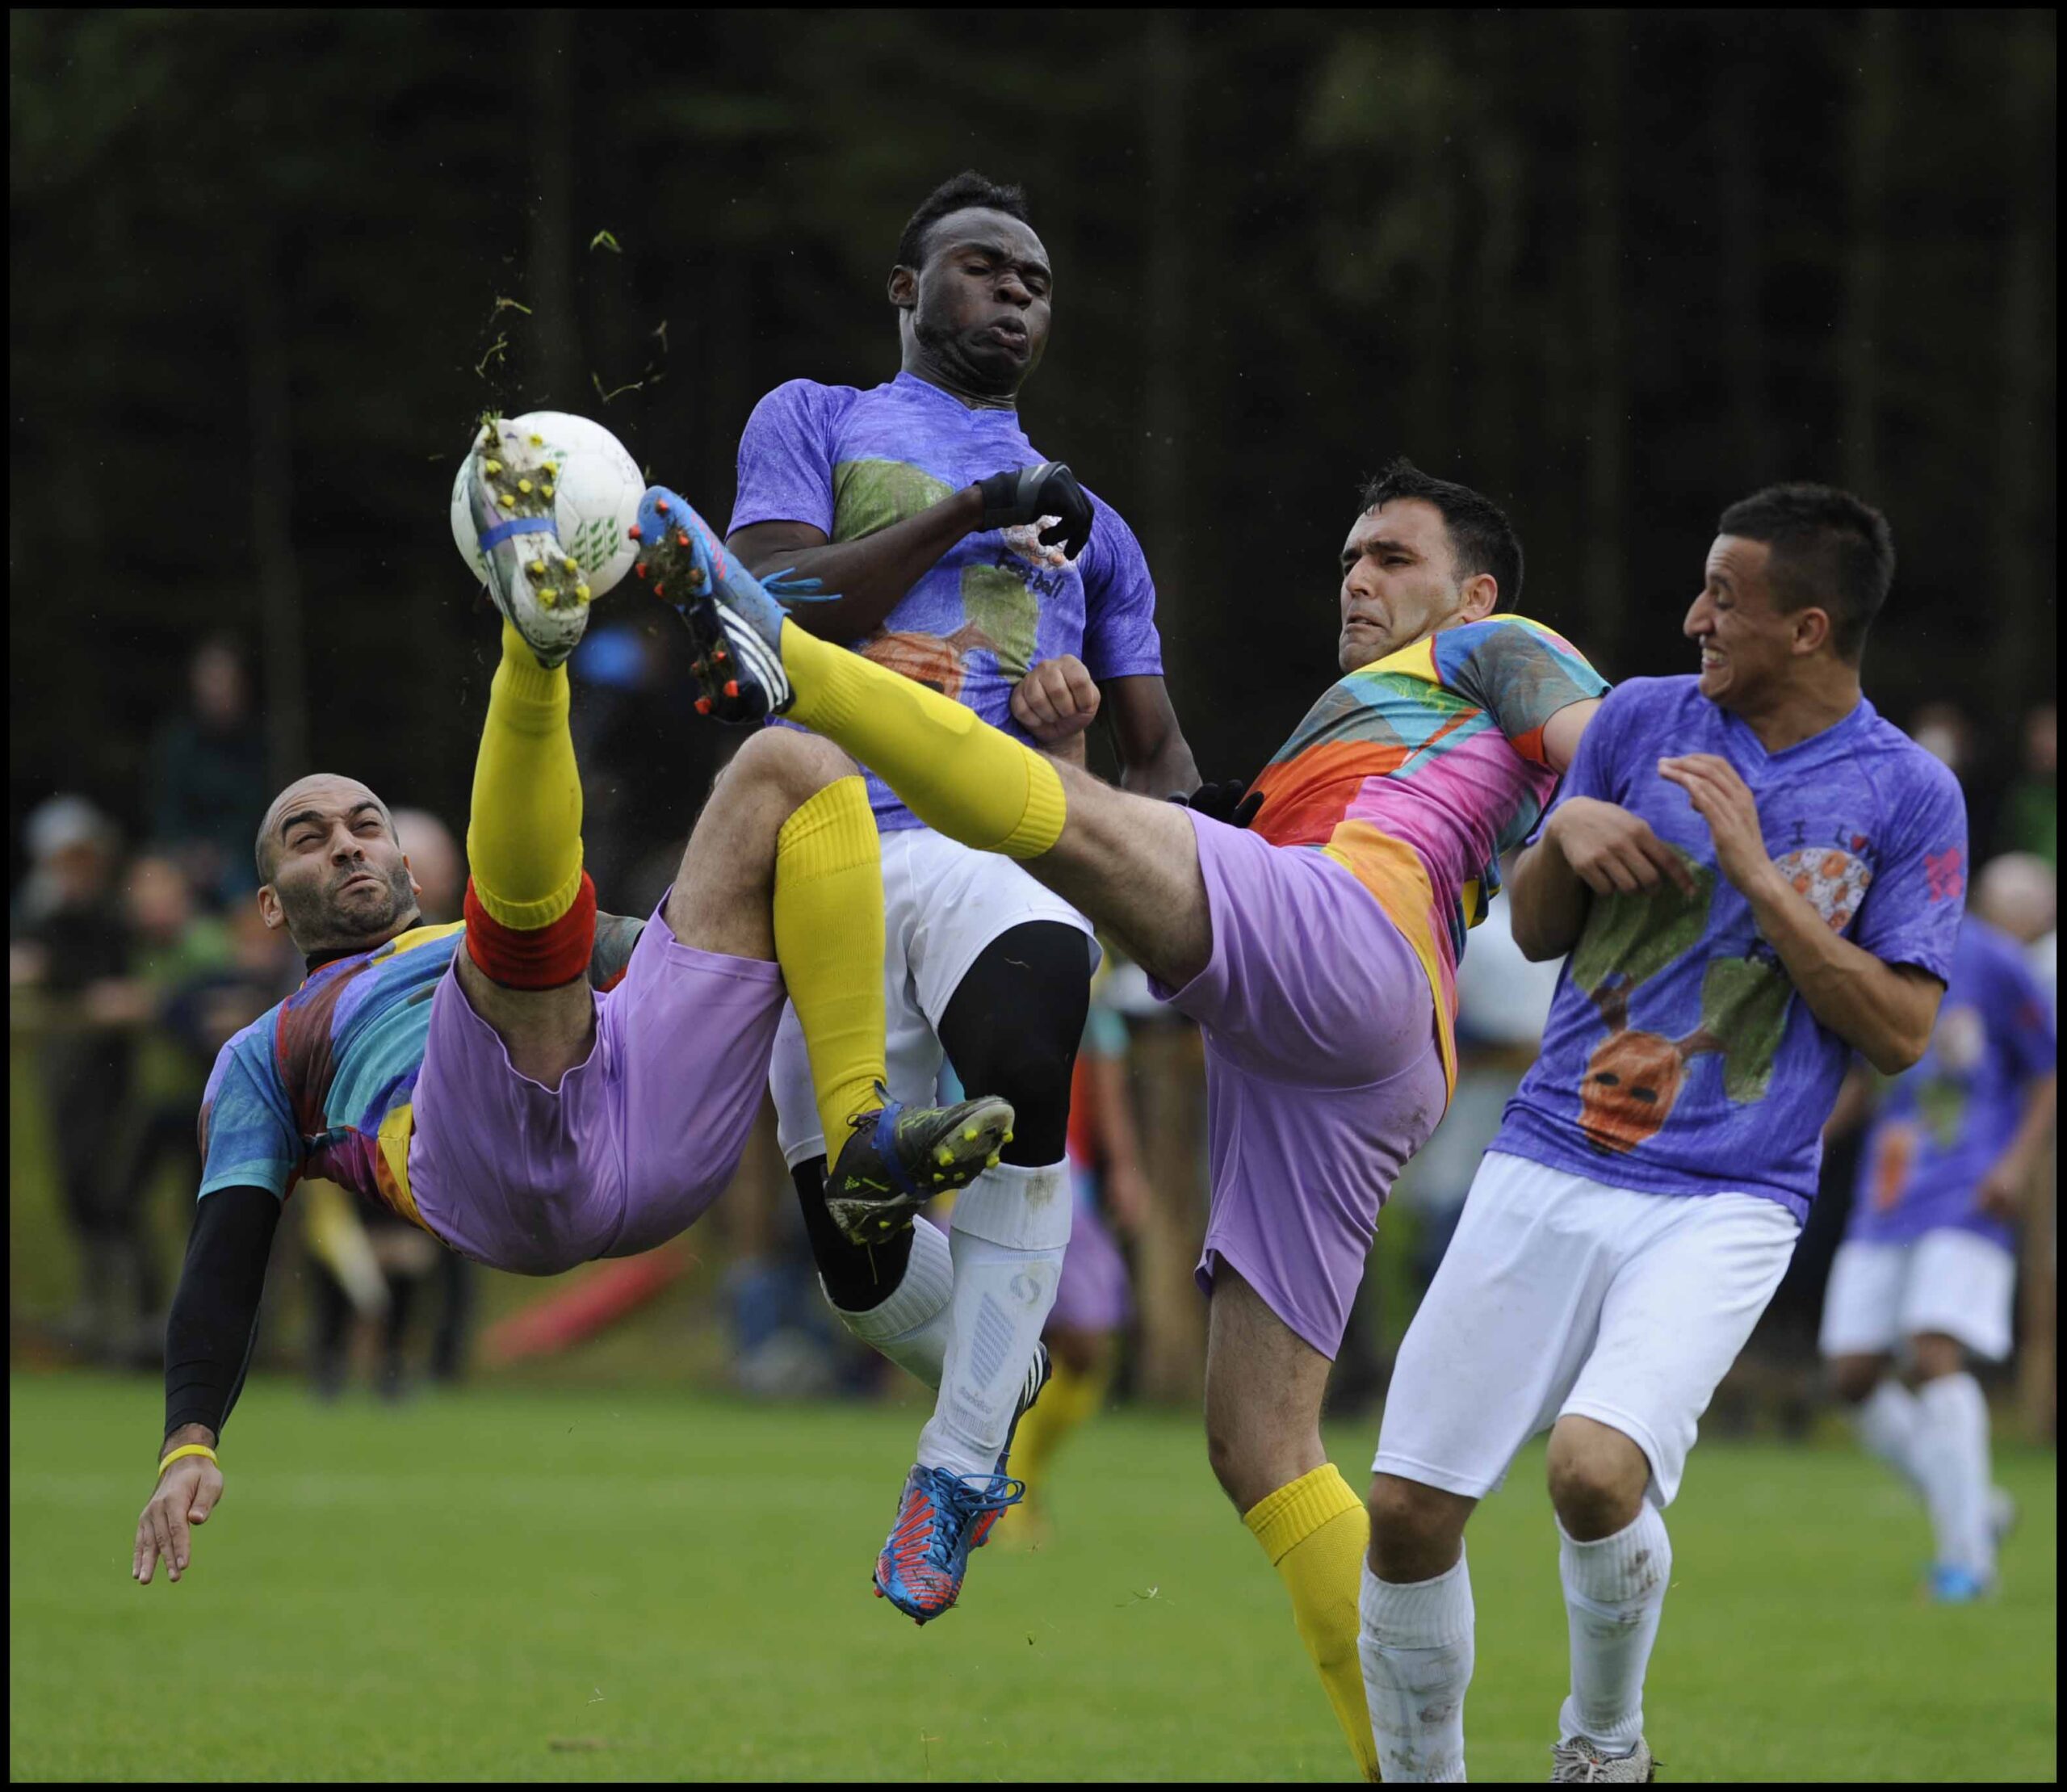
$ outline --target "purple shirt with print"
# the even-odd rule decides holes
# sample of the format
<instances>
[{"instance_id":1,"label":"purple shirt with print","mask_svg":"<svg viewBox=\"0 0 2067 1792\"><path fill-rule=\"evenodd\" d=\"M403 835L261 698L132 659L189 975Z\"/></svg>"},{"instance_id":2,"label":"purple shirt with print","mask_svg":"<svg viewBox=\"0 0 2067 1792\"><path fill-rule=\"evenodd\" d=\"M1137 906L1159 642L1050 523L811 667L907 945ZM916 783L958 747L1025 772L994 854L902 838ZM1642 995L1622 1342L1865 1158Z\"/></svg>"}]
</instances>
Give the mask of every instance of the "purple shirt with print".
<instances>
[{"instance_id":1,"label":"purple shirt with print","mask_svg":"<svg viewBox=\"0 0 2067 1792\"><path fill-rule=\"evenodd\" d=\"M1041 548L1032 527L972 532L924 574L873 636L848 644L870 659L943 692L996 727L1027 740L1009 714L1010 692L1034 664L1068 653L1081 657L1094 681L1163 671L1152 582L1139 544L1117 513L1089 493L1096 515L1090 543L1073 564ZM995 472L1042 462L1012 410L972 408L903 371L888 384L865 391L796 380L776 388L757 405L740 442L737 495L727 533L774 520L806 523L837 543L854 540L912 516ZM921 825L873 774L870 791L880 828L891 830Z\"/></svg>"},{"instance_id":2,"label":"purple shirt with print","mask_svg":"<svg viewBox=\"0 0 2067 1792\"><path fill-rule=\"evenodd\" d=\"M1586 924L1562 972L1540 1057L1511 1101L1491 1148L1619 1187L1671 1196L1739 1190L1774 1199L1805 1218L1816 1192L1822 1132L1852 1054L1846 1041L1815 1020L1755 925L1749 903L1720 871L1711 834L1683 791L1658 772L1660 758L1702 752L1727 759L1755 799L1767 850L1832 929L1889 964L1917 966L1942 980L1949 976L1963 909L1967 859L1964 804L1951 773L1862 701L1846 718L1813 737L1769 754L1747 724L1701 695L1694 677L1629 680L1609 695L1588 727L1557 800L1586 796L1616 804L1643 818L1693 872L1698 891L1690 900L1670 884L1648 893L1591 897Z\"/></svg>"},{"instance_id":3,"label":"purple shirt with print","mask_svg":"<svg viewBox=\"0 0 2067 1792\"><path fill-rule=\"evenodd\" d=\"M2056 1066L2056 1039L2051 1009L2015 942L1970 916L1961 928L1946 994L1926 1056L1889 1086L1862 1152L1847 1238L1875 1243L1907 1243L1936 1228L1965 1229L2010 1249L2014 1235L2007 1223L1980 1212L1974 1202L1978 1185L2018 1131L2031 1084Z\"/></svg>"}]
</instances>

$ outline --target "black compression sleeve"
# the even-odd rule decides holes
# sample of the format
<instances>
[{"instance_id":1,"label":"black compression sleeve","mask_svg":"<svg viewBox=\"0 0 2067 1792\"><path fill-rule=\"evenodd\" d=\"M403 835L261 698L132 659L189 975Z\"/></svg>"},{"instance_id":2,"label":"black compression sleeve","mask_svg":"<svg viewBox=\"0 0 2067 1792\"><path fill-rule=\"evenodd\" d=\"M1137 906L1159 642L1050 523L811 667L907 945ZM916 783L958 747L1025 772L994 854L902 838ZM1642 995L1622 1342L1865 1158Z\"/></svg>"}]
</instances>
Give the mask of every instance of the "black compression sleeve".
<instances>
[{"instance_id":1,"label":"black compression sleeve","mask_svg":"<svg viewBox=\"0 0 2067 1792\"><path fill-rule=\"evenodd\" d=\"M215 1190L199 1199L178 1287L168 1322L166 1352L166 1436L189 1424L203 1424L219 1436L242 1386L255 1337L264 1277L281 1210L280 1199L261 1187L234 1186Z\"/></svg>"}]
</instances>

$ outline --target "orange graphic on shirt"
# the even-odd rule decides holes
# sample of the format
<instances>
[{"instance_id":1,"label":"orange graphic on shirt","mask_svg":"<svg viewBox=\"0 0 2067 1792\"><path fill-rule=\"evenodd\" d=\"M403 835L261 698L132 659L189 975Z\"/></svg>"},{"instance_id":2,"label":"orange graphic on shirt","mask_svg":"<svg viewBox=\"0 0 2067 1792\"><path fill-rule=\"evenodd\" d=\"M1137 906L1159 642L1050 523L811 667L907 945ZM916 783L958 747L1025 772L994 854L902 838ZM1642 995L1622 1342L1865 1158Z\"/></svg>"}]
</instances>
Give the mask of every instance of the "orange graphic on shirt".
<instances>
[{"instance_id":1,"label":"orange graphic on shirt","mask_svg":"<svg viewBox=\"0 0 2067 1792\"><path fill-rule=\"evenodd\" d=\"M1658 1034L1630 1028L1628 1024L1629 986L1619 984L1594 991L1591 997L1609 1027L1608 1034L1591 1055L1581 1081L1579 1126L1588 1144L1597 1152L1624 1155L1658 1135L1671 1115L1684 1085L1690 1059L1702 1053L1723 1051L1724 1043L1702 1028L1676 1042Z\"/></svg>"},{"instance_id":2,"label":"orange graphic on shirt","mask_svg":"<svg viewBox=\"0 0 2067 1792\"><path fill-rule=\"evenodd\" d=\"M861 649L863 657L882 666L929 687L952 699L960 700L968 655L979 652L997 652L997 643L978 624L966 622L950 636L942 636L913 632L887 632L871 638Z\"/></svg>"}]
</instances>

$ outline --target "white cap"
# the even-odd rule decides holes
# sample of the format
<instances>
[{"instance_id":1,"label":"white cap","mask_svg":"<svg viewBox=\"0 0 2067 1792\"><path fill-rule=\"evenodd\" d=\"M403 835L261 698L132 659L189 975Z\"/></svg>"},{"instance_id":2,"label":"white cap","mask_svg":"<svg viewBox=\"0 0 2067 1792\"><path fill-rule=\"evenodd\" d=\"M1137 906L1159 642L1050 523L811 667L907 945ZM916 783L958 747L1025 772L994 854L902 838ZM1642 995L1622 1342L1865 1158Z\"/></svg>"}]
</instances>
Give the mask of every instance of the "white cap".
<instances>
[{"instance_id":1,"label":"white cap","mask_svg":"<svg viewBox=\"0 0 2067 1792\"><path fill-rule=\"evenodd\" d=\"M40 863L69 850L86 844L111 848L115 834L112 823L87 798L69 793L52 796L36 807L27 817L25 831L30 857Z\"/></svg>"}]
</instances>

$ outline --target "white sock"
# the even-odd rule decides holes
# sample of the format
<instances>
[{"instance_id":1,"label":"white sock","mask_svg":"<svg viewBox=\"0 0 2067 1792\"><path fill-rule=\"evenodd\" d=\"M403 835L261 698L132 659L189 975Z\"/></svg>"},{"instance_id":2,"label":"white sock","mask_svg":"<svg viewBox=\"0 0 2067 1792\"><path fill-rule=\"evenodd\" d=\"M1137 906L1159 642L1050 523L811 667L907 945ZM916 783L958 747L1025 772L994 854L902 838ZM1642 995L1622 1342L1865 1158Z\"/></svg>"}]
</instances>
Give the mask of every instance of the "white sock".
<instances>
[{"instance_id":1,"label":"white sock","mask_svg":"<svg viewBox=\"0 0 2067 1792\"><path fill-rule=\"evenodd\" d=\"M1632 1524L1607 1538L1579 1542L1561 1530L1560 1568L1566 1601L1571 1659L1571 1691L1559 1714L1560 1740L1583 1736L1606 1755L1625 1753L1634 1748L1643 1731L1642 1689L1671 1576L1673 1554L1661 1513L1646 1500Z\"/></svg>"},{"instance_id":2,"label":"white sock","mask_svg":"<svg viewBox=\"0 0 2067 1792\"><path fill-rule=\"evenodd\" d=\"M956 1198L951 1227L954 1289L950 1315L950 1330L935 1413L921 1432L916 1461L954 1474L988 1476L1003 1450L1041 1333L1053 1306L1074 1208L1067 1163L1036 1168L1002 1165L986 1171Z\"/></svg>"},{"instance_id":3,"label":"white sock","mask_svg":"<svg viewBox=\"0 0 2067 1792\"><path fill-rule=\"evenodd\" d=\"M1865 1401L1852 1409L1851 1416L1862 1444L1871 1454L1894 1468L1920 1497L1927 1497L1924 1479L1917 1454L1922 1421L1915 1396L1893 1377L1883 1377Z\"/></svg>"},{"instance_id":4,"label":"white sock","mask_svg":"<svg viewBox=\"0 0 2067 1792\"><path fill-rule=\"evenodd\" d=\"M1919 1415L1918 1454L1935 1534L1937 1560L1987 1579L1994 1572L1994 1547L1990 1505L1989 1423L1985 1396L1972 1374L1960 1372L1924 1382L1914 1395Z\"/></svg>"},{"instance_id":5,"label":"white sock","mask_svg":"<svg viewBox=\"0 0 2067 1792\"><path fill-rule=\"evenodd\" d=\"M1360 1601L1359 1651L1372 1726L1383 1777L1386 1782L1461 1782L1465 1779L1462 1707L1474 1666L1475 1617L1467 1563L1462 1556L1450 1571L1430 1580L1401 1584L1382 1580L1365 1563Z\"/></svg>"},{"instance_id":6,"label":"white sock","mask_svg":"<svg viewBox=\"0 0 2067 1792\"><path fill-rule=\"evenodd\" d=\"M934 1390L940 1388L949 1332L949 1313L954 1287L954 1266L947 1236L927 1219L914 1219L912 1245L905 1274L892 1292L874 1307L861 1311L849 1311L828 1301L842 1324L853 1334Z\"/></svg>"}]
</instances>

